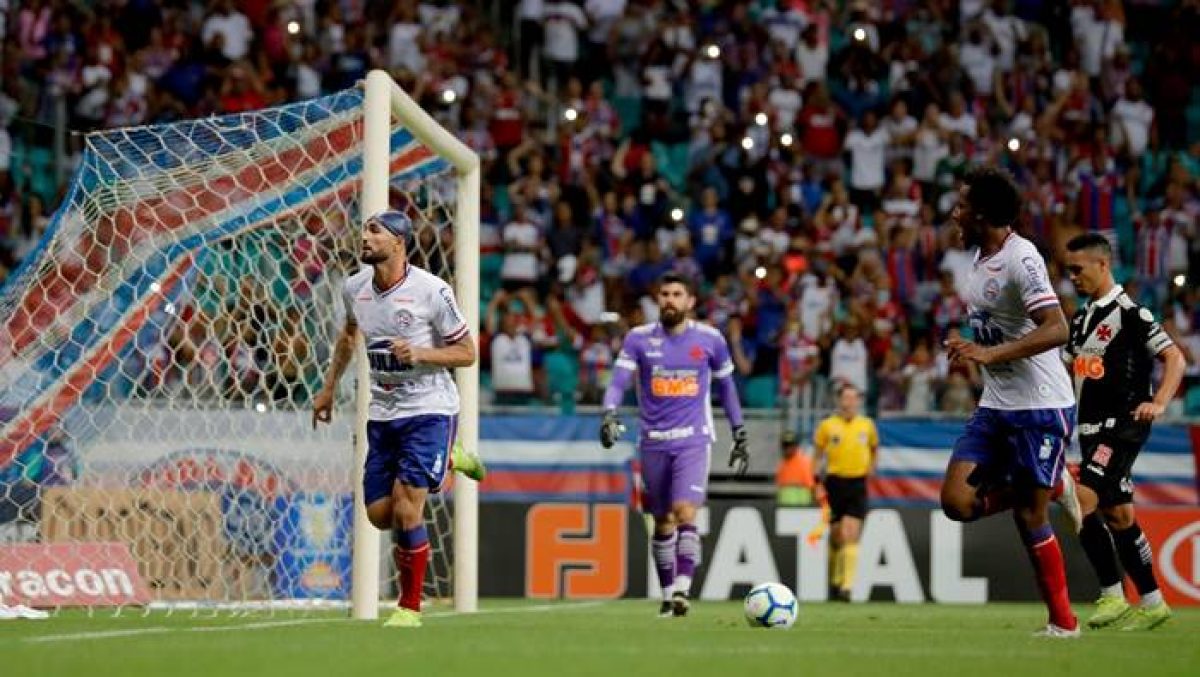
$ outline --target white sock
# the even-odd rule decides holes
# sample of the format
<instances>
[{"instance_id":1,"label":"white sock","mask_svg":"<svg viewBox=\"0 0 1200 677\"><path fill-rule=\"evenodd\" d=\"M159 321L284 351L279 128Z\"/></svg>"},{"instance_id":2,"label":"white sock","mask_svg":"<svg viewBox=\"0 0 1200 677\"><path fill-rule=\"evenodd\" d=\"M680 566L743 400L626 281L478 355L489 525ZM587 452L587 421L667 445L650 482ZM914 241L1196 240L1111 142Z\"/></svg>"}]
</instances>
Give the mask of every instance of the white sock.
<instances>
[{"instance_id":1,"label":"white sock","mask_svg":"<svg viewBox=\"0 0 1200 677\"><path fill-rule=\"evenodd\" d=\"M1140 604L1141 608L1151 608L1163 603L1162 594L1160 590L1154 590L1153 592L1147 593L1141 597Z\"/></svg>"},{"instance_id":2,"label":"white sock","mask_svg":"<svg viewBox=\"0 0 1200 677\"><path fill-rule=\"evenodd\" d=\"M1103 587L1101 590L1102 596L1109 597L1118 597L1124 599L1125 596L1123 587L1121 583L1118 583L1111 586Z\"/></svg>"},{"instance_id":3,"label":"white sock","mask_svg":"<svg viewBox=\"0 0 1200 677\"><path fill-rule=\"evenodd\" d=\"M675 591L690 595L690 590L692 586L692 577L684 575L677 575L673 586Z\"/></svg>"}]
</instances>

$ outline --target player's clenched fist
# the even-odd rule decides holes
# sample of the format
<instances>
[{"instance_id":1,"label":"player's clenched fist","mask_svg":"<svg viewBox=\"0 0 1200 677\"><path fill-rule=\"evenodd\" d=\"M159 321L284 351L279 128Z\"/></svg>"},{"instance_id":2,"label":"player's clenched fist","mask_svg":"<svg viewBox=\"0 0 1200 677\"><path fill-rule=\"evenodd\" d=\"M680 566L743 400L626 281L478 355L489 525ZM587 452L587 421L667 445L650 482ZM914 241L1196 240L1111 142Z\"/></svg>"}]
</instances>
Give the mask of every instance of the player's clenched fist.
<instances>
[{"instance_id":1,"label":"player's clenched fist","mask_svg":"<svg viewBox=\"0 0 1200 677\"><path fill-rule=\"evenodd\" d=\"M403 364L414 366L417 364L417 351L408 341L397 339L392 341L391 348L392 354Z\"/></svg>"},{"instance_id":2,"label":"player's clenched fist","mask_svg":"<svg viewBox=\"0 0 1200 677\"><path fill-rule=\"evenodd\" d=\"M323 388L315 396L313 402L313 416L312 420L313 428L316 429L319 422L323 423L327 423L331 420L333 397L333 392Z\"/></svg>"},{"instance_id":3,"label":"player's clenched fist","mask_svg":"<svg viewBox=\"0 0 1200 677\"><path fill-rule=\"evenodd\" d=\"M609 410L605 412L600 431L600 437L603 448L611 448L624 431L625 427L621 424L614 411Z\"/></svg>"},{"instance_id":4,"label":"player's clenched fist","mask_svg":"<svg viewBox=\"0 0 1200 677\"><path fill-rule=\"evenodd\" d=\"M748 469L749 462L748 439L748 435L744 426L739 425L734 427L732 431L733 435L733 443L730 454L729 463L729 467L734 469L735 474L739 477L744 476Z\"/></svg>"}]
</instances>

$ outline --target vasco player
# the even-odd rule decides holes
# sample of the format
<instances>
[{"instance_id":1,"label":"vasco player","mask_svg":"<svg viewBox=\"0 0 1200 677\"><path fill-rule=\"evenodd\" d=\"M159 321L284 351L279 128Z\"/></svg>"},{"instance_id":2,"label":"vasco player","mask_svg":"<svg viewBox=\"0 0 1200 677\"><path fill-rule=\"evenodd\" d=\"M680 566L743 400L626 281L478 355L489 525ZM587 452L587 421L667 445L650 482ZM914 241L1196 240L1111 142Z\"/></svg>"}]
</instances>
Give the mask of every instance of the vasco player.
<instances>
[{"instance_id":1,"label":"vasco player","mask_svg":"<svg viewBox=\"0 0 1200 677\"><path fill-rule=\"evenodd\" d=\"M1150 432L1152 422L1161 415L1177 391L1186 365L1182 353L1154 319L1150 311L1137 305L1115 282L1111 269L1112 249L1102 234L1086 233L1067 242L1067 269L1077 291L1090 301L1073 316L1066 354L1072 363L1078 395L1079 442L1082 454L1079 499L1084 517L1080 540L1102 587L1096 610L1088 620L1089 627L1100 628L1121 624L1123 630L1150 630L1164 623L1171 615L1155 580L1152 551L1134 516L1132 466ZM1136 609L1126 601L1117 558L1134 583L1141 598ZM1163 382L1155 393L1151 380L1155 359L1164 362Z\"/></svg>"},{"instance_id":2,"label":"vasco player","mask_svg":"<svg viewBox=\"0 0 1200 677\"><path fill-rule=\"evenodd\" d=\"M365 336L370 370L371 399L367 426L368 452L364 470L365 507L371 523L380 529L396 529L398 538L394 554L401 590L398 608L384 625L395 627L420 627L421 593L431 550L424 522L424 504L429 491L438 492L450 467L476 480L486 473L477 455L464 452L455 440L459 402L458 391L447 368L469 366L476 358L475 344L449 285L431 273L407 263L414 232L410 218L398 211L386 210L365 221L360 258L368 266L345 281L346 323L337 341L324 386L314 399L313 425L331 420L334 390L352 356L359 331Z\"/></svg>"},{"instance_id":3,"label":"vasco player","mask_svg":"<svg viewBox=\"0 0 1200 677\"><path fill-rule=\"evenodd\" d=\"M1057 350L1068 340L1068 327L1040 256L1033 244L1012 231L1020 209L1020 195L1010 176L1002 170L982 166L967 173L951 218L967 247L978 248L964 299L969 307L973 342L956 337L946 342L951 360L976 362L983 369L984 391L978 407L957 442L947 468L941 494L942 509L951 520L970 521L1010 508L1032 563L1040 591L1049 611L1049 624L1036 634L1049 637L1078 637L1078 622L1071 609L1062 553L1049 521L1048 507L1057 485L1067 490L1064 496L1074 518L1079 512L1069 475L1063 472L1065 452L1074 422L1074 392Z\"/></svg>"},{"instance_id":4,"label":"vasco player","mask_svg":"<svg viewBox=\"0 0 1200 677\"><path fill-rule=\"evenodd\" d=\"M749 460L747 438L733 376L734 368L726 341L714 327L687 318L696 301L688 281L676 273L661 276L657 296L660 312L660 321L633 328L625 338L602 402L605 410L601 431L601 444L608 449L624 430L615 413L632 378L636 378L639 407L639 438L646 507L655 520L652 553L663 595L659 616L683 616L688 614L691 582L701 557L701 540L695 524L696 511L705 501L712 443L716 439L709 392L715 379L720 399L732 427L734 443L728 463L740 475L745 473Z\"/></svg>"}]
</instances>

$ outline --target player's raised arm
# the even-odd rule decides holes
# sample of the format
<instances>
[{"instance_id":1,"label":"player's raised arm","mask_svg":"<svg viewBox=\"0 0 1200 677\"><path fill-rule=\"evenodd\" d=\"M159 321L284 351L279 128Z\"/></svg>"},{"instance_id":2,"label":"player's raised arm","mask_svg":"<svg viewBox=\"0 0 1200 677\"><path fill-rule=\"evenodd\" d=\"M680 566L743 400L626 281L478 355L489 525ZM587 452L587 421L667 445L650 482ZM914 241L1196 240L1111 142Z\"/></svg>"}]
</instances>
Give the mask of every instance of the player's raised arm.
<instances>
[{"instance_id":1,"label":"player's raised arm","mask_svg":"<svg viewBox=\"0 0 1200 677\"><path fill-rule=\"evenodd\" d=\"M352 304L347 300L347 315L345 323L335 342L332 359L326 373L323 386L314 397L312 422L314 430L320 422L327 423L331 421L333 399L336 388L354 353L355 343L358 339L358 324L352 310Z\"/></svg>"},{"instance_id":2,"label":"player's raised arm","mask_svg":"<svg viewBox=\"0 0 1200 677\"><path fill-rule=\"evenodd\" d=\"M616 411L623 399L630 382L637 370L636 354L637 350L633 332L626 335L619 353L615 361L611 379L605 391L602 402L604 417L600 433L602 446L610 449L625 429L617 417Z\"/></svg>"}]
</instances>

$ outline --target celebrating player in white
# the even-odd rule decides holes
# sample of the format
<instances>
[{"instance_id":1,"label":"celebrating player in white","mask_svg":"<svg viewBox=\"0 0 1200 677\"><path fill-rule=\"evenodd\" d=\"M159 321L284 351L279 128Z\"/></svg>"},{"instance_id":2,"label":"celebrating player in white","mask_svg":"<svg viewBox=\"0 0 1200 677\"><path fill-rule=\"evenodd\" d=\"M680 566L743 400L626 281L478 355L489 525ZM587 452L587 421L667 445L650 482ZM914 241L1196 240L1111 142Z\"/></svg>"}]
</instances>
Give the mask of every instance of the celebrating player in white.
<instances>
[{"instance_id":1,"label":"celebrating player in white","mask_svg":"<svg viewBox=\"0 0 1200 677\"><path fill-rule=\"evenodd\" d=\"M401 589L398 608L384 625L398 627L419 627L421 596L430 547L423 516L427 494L439 491L449 468L478 480L486 473L479 458L455 443L459 397L448 368L469 366L476 360L476 347L449 285L436 276L407 262L414 232L411 220L400 211L386 210L369 218L364 226L360 260L370 266L347 278L343 292L347 313L323 387L314 400L313 424L330 421L335 388L351 358L359 332L366 338L371 380L371 399L367 432L369 449L364 474L366 510L371 523L381 530L396 529L399 537L394 553Z\"/></svg>"},{"instance_id":2,"label":"celebrating player in white","mask_svg":"<svg viewBox=\"0 0 1200 677\"><path fill-rule=\"evenodd\" d=\"M946 343L952 360L975 362L983 368L984 392L978 407L955 446L944 480L941 498L945 515L959 521L971 521L1010 507L1036 573L1037 583L1050 613L1049 624L1038 634L1051 637L1074 637L1079 635L1077 620L1071 609L1061 549L1048 520L1048 505L1056 493L1064 497L1078 530L1080 515L1070 476L1064 472L1065 450L1071 436L1075 418L1073 385L1058 355L1058 347L1066 343L1069 331L1042 259L1034 245L1011 230L1020 212L1020 193L1006 171L984 167L967 173L951 218L968 247L978 247L965 300L969 306L973 342L954 337Z\"/></svg>"}]
</instances>

